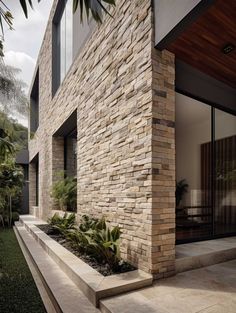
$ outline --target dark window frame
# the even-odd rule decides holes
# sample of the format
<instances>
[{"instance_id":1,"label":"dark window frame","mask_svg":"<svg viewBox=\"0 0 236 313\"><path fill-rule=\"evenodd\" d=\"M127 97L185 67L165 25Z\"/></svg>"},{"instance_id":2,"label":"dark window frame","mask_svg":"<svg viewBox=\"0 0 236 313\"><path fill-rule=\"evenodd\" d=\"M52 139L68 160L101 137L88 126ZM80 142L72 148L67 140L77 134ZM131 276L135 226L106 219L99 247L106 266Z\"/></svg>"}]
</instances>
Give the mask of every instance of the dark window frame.
<instances>
[{"instance_id":1,"label":"dark window frame","mask_svg":"<svg viewBox=\"0 0 236 313\"><path fill-rule=\"evenodd\" d=\"M60 68L60 23L67 1L68 0L60 0L62 1L58 1L58 2L53 19L52 24L52 99L60 86L61 77Z\"/></svg>"},{"instance_id":2,"label":"dark window frame","mask_svg":"<svg viewBox=\"0 0 236 313\"><path fill-rule=\"evenodd\" d=\"M39 126L39 68L38 68L36 73L35 78L31 92L30 97L30 131L31 133L35 133L37 130Z\"/></svg>"},{"instance_id":3,"label":"dark window frame","mask_svg":"<svg viewBox=\"0 0 236 313\"><path fill-rule=\"evenodd\" d=\"M216 234L215 227L215 210L216 206L215 204L216 192L216 188L215 184L216 180L216 172L215 168L216 160L216 138L215 134L216 126L215 113L217 109L221 111L229 114L236 117L236 112L230 110L226 107L213 103L209 103L207 100L197 97L185 92L183 92L175 88L175 92L183 95L198 101L210 107L211 111L210 121L211 123L211 151L212 155L211 166L211 178L210 176L211 184L211 211L212 215L211 220L211 235L205 237L191 238L180 239L176 239L176 245L181 244L195 242L227 237L234 236L236 235L236 231L231 233Z\"/></svg>"}]
</instances>

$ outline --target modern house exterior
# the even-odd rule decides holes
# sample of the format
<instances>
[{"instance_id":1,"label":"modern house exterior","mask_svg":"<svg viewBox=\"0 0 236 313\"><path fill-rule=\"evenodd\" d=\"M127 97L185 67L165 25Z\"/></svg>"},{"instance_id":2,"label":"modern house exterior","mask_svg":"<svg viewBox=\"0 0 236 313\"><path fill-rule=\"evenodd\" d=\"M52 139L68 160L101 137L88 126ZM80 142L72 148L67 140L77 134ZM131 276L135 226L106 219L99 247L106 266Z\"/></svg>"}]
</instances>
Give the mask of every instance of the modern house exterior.
<instances>
[{"instance_id":1,"label":"modern house exterior","mask_svg":"<svg viewBox=\"0 0 236 313\"><path fill-rule=\"evenodd\" d=\"M106 15L101 26L92 21L80 24L80 12L72 13L72 1L55 0L51 12L39 55L30 93L31 101L29 147L29 196L30 212L46 220L52 213L51 185L58 180L58 172L64 171L77 177L77 218L84 214L103 216L113 225L119 224L122 229L121 255L133 264L157 278L165 277L175 274L175 246L179 243L236 235L236 34L236 3L232 0L175 0L139 0L117 1L116 6L108 8L113 17Z\"/></svg>"}]
</instances>

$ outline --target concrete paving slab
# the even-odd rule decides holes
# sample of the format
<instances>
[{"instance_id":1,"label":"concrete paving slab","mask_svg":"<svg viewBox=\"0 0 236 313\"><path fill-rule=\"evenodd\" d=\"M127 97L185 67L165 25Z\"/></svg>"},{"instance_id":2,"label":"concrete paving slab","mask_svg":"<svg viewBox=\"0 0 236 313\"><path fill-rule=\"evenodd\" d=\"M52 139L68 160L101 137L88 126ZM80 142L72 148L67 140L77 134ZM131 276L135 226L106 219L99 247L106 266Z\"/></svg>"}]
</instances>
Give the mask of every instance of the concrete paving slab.
<instances>
[{"instance_id":1,"label":"concrete paving slab","mask_svg":"<svg viewBox=\"0 0 236 313\"><path fill-rule=\"evenodd\" d=\"M203 268L181 273L173 277L154 282L153 286L123 295L107 299L101 300L101 309L102 313L124 313L128 312L157 313L236 313L236 259L225 263L218 264Z\"/></svg>"},{"instance_id":2,"label":"concrete paving slab","mask_svg":"<svg viewBox=\"0 0 236 313\"><path fill-rule=\"evenodd\" d=\"M38 243L34 239L27 231L23 226L16 224L16 229L27 251L38 270L39 271L44 282L47 286L47 288L50 292L50 298L54 297L53 298L55 307L57 312L70 313L96 313L101 312L94 307L91 303L71 280L61 270L57 264L52 260Z\"/></svg>"},{"instance_id":3,"label":"concrete paving slab","mask_svg":"<svg viewBox=\"0 0 236 313\"><path fill-rule=\"evenodd\" d=\"M225 238L205 241L191 243L178 245L176 247L176 272L178 273L190 270L207 266L215 264L220 263L234 259L236 259L236 237Z\"/></svg>"}]
</instances>

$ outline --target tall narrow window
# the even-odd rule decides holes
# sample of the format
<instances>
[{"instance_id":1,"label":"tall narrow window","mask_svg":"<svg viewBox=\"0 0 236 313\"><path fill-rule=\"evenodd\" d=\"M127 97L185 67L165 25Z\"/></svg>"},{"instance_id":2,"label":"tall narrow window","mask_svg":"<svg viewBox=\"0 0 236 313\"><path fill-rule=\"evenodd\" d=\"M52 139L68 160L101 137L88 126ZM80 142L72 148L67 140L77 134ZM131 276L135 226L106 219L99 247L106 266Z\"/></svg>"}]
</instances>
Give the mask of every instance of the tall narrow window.
<instances>
[{"instance_id":1,"label":"tall narrow window","mask_svg":"<svg viewBox=\"0 0 236 313\"><path fill-rule=\"evenodd\" d=\"M62 81L63 81L73 61L78 54L80 50L84 45L90 35L96 24L93 20L88 21L85 13L82 22L81 23L80 11L78 8L74 14L73 11L73 0L59 0L58 3L53 20L52 31L52 97L55 94Z\"/></svg>"},{"instance_id":2,"label":"tall narrow window","mask_svg":"<svg viewBox=\"0 0 236 313\"><path fill-rule=\"evenodd\" d=\"M217 235L230 234L236 231L236 117L220 110L215 110L215 172L215 196L214 200L215 206L215 232Z\"/></svg>"},{"instance_id":3,"label":"tall narrow window","mask_svg":"<svg viewBox=\"0 0 236 313\"><path fill-rule=\"evenodd\" d=\"M36 132L37 129L39 125L39 69L36 74L34 83L32 89L30 97L30 132L32 133Z\"/></svg>"},{"instance_id":4,"label":"tall narrow window","mask_svg":"<svg viewBox=\"0 0 236 313\"><path fill-rule=\"evenodd\" d=\"M73 19L72 4L72 0L67 0L66 3L64 11L61 18L59 26L60 30L60 81L62 82L72 62L72 50L73 28Z\"/></svg>"},{"instance_id":5,"label":"tall narrow window","mask_svg":"<svg viewBox=\"0 0 236 313\"><path fill-rule=\"evenodd\" d=\"M184 240L188 238L196 239L208 237L212 234L212 212L211 189L211 161L212 157L211 150L211 107L192 99L176 93L176 178L177 182L176 195L176 224L177 240Z\"/></svg>"}]
</instances>

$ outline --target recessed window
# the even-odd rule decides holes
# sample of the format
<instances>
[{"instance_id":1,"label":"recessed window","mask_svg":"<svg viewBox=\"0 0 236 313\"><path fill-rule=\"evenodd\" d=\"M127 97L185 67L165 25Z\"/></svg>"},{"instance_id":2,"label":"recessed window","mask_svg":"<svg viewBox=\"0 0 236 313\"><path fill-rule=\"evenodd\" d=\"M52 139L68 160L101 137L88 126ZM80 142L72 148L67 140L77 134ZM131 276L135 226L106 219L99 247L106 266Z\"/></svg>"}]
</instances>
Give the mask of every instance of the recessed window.
<instances>
[{"instance_id":1,"label":"recessed window","mask_svg":"<svg viewBox=\"0 0 236 313\"><path fill-rule=\"evenodd\" d=\"M39 69L36 74L30 97L30 133L35 133L39 125Z\"/></svg>"},{"instance_id":2,"label":"recessed window","mask_svg":"<svg viewBox=\"0 0 236 313\"><path fill-rule=\"evenodd\" d=\"M53 21L52 44L52 95L54 95L61 83L64 79L73 61L78 54L80 50L84 45L96 24L92 19L88 23L86 16L84 16L83 23L81 23L80 16L80 12L79 8L73 15L73 0L60 0L58 4L54 17Z\"/></svg>"},{"instance_id":3,"label":"recessed window","mask_svg":"<svg viewBox=\"0 0 236 313\"><path fill-rule=\"evenodd\" d=\"M72 0L68 0L65 7L59 24L60 48L60 83L63 80L72 62L72 50L73 28L73 19L72 4Z\"/></svg>"}]
</instances>

